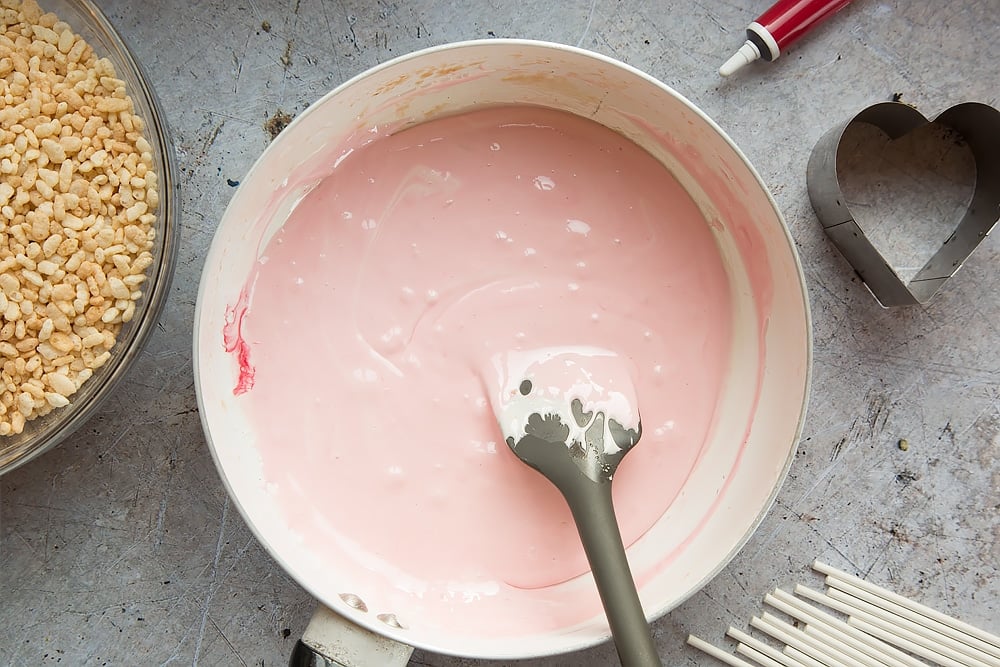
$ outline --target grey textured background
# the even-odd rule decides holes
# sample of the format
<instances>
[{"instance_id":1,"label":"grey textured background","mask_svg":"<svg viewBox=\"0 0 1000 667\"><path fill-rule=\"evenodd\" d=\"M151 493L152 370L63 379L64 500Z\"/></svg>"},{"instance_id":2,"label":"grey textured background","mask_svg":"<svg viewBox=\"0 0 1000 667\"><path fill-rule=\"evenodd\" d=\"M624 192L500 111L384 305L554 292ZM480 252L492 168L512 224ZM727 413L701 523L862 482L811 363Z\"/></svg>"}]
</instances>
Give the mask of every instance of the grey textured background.
<instances>
[{"instance_id":1,"label":"grey textured background","mask_svg":"<svg viewBox=\"0 0 1000 667\"><path fill-rule=\"evenodd\" d=\"M767 3L757 1L569 0L554 2L350 0L153 2L99 1L149 73L172 126L182 178L182 249L170 300L147 350L105 409L63 446L0 480L0 664L9 665L281 665L309 617L314 602L259 547L226 497L203 439L193 391L190 332L201 265L213 231L238 181L270 140L264 123L281 110L294 115L333 86L379 62L424 47L460 39L517 36L579 45L624 60L676 88L720 123L760 171L784 212L804 263L814 315L816 350L810 411L794 465L771 513L742 553L706 588L654 626L663 660L670 665L710 664L710 659L682 645L691 631L720 644L727 624L743 627L771 586L817 583L808 566L815 556L993 631L1000 630L1000 245L991 236L928 308L882 311L825 238L806 197L805 168L811 146L831 125L896 92L930 116L966 99L998 105L1000 1L910 2L858 0L771 65L758 64L723 82L715 69L743 41L742 29ZM615 664L614 648L604 645L579 654L519 663L550 666ZM411 664L447 667L480 663L417 652Z\"/></svg>"}]
</instances>

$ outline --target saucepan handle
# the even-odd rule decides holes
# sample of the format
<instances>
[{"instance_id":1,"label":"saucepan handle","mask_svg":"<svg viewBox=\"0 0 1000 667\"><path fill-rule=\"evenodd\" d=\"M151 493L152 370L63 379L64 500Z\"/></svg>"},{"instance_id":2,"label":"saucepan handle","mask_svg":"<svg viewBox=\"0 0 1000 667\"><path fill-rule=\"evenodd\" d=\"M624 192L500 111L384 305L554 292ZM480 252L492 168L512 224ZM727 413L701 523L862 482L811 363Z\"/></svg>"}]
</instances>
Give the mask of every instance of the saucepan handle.
<instances>
[{"instance_id":1,"label":"saucepan handle","mask_svg":"<svg viewBox=\"0 0 1000 667\"><path fill-rule=\"evenodd\" d=\"M324 606L319 606L315 611L302 637L297 643L289 661L289 667L404 667L408 662L413 648L373 632L354 623Z\"/></svg>"}]
</instances>

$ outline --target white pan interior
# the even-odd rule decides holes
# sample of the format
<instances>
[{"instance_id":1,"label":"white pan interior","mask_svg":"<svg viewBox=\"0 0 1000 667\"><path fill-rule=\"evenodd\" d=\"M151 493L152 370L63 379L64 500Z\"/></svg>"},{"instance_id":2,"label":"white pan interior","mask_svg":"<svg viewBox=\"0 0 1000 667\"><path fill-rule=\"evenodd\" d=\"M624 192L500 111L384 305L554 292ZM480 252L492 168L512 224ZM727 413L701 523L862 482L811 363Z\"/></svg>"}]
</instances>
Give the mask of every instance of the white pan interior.
<instances>
[{"instance_id":1,"label":"white pan interior","mask_svg":"<svg viewBox=\"0 0 1000 667\"><path fill-rule=\"evenodd\" d=\"M330 559L308 536L289 529L269 491L257 444L239 396L233 394L239 367L222 342L227 309L235 303L264 242L280 226L295 203L329 168L329 154L356 146L373 126L401 128L443 115L488 105L517 103L546 106L586 116L632 139L664 164L696 201L715 237L731 281L734 329L727 380L712 435L682 491L654 527L628 549L647 615L657 617L676 606L722 569L749 537L769 507L793 457L804 409L810 369L810 324L802 274L788 232L771 196L741 153L712 121L672 90L632 68L591 53L564 46L512 40L463 43L427 50L389 62L340 86L305 111L272 143L243 181L218 227L203 273L195 321L195 377L204 429L225 484L252 530L277 561L318 600L361 625L414 646L445 653L492 658L526 657L574 650L606 639L610 635L598 605L592 618L549 631L525 633L515 639L491 636L488 631L460 634L422 624L420 614L409 613L404 595L379 600L378 594L354 589L350 571L330 569ZM528 628L532 614L558 615L559 605L570 605L579 595L596 596L590 575L532 592L524 601ZM355 608L348 593L363 598L367 612ZM330 470L331 483L348 471Z\"/></svg>"}]
</instances>

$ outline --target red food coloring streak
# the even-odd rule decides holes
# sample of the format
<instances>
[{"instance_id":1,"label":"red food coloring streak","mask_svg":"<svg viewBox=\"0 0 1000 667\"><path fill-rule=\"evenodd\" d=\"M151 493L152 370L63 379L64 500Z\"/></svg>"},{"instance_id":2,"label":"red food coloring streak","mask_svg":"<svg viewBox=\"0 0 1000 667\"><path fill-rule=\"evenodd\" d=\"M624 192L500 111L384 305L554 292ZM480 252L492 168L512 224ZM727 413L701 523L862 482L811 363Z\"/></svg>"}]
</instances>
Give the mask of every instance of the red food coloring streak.
<instances>
[{"instance_id":1,"label":"red food coloring streak","mask_svg":"<svg viewBox=\"0 0 1000 667\"><path fill-rule=\"evenodd\" d=\"M233 394L237 396L245 393L253 388L255 371L250 361L250 348L242 335L242 323L248 309L248 297L246 287L241 292L236 304L226 308L225 319L226 323L223 328L223 339L225 351L231 353L235 352L239 370L237 383L233 390Z\"/></svg>"}]
</instances>

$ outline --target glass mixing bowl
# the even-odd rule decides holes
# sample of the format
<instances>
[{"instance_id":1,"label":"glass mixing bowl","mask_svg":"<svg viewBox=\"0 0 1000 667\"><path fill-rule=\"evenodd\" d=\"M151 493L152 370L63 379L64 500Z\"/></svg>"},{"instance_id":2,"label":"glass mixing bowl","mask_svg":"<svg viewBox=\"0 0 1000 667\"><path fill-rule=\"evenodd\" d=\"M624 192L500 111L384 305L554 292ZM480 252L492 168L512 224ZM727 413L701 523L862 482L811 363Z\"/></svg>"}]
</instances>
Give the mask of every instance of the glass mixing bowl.
<instances>
[{"instance_id":1,"label":"glass mixing bowl","mask_svg":"<svg viewBox=\"0 0 1000 667\"><path fill-rule=\"evenodd\" d=\"M114 64L118 78L124 80L137 114L145 121L144 136L152 147L155 168L159 178L159 201L154 226L157 234L151 251L154 261L146 270L147 278L141 288L144 294L137 303L134 318L122 326L108 361L93 374L70 399L70 404L27 422L21 435L0 436L0 474L6 473L54 447L86 422L112 392L138 356L155 325L167 295L175 262L178 231L176 188L177 179L174 155L161 108L141 67L101 10L88 0L39 0L43 11L53 12L89 43L99 57L106 57Z\"/></svg>"}]
</instances>

